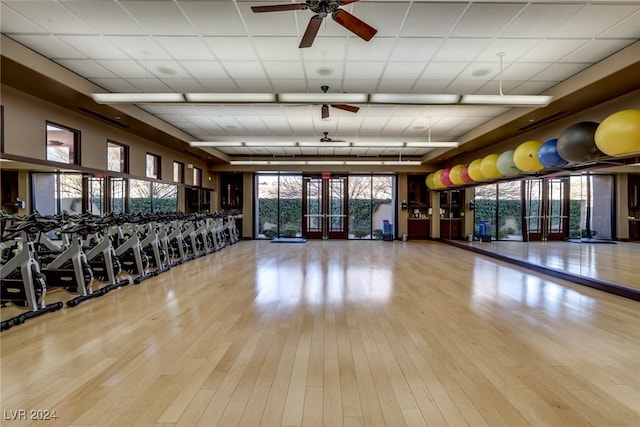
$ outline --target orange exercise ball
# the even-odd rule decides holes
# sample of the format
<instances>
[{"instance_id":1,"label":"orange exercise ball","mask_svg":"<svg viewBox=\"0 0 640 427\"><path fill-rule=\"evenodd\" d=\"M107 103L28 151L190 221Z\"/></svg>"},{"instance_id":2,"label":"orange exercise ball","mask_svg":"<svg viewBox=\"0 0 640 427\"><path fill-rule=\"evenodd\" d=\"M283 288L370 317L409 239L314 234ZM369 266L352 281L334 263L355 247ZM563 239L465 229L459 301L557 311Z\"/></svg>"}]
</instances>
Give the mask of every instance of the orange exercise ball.
<instances>
[{"instance_id":1,"label":"orange exercise ball","mask_svg":"<svg viewBox=\"0 0 640 427\"><path fill-rule=\"evenodd\" d=\"M482 159L481 164L481 171L484 176L489 179L493 179L503 177L497 167L497 163L499 156L498 154L490 154Z\"/></svg>"},{"instance_id":2,"label":"orange exercise ball","mask_svg":"<svg viewBox=\"0 0 640 427\"><path fill-rule=\"evenodd\" d=\"M463 165L456 165L452 167L449 174L449 178L455 186L456 185L461 185L465 183L464 179L462 177L462 171L464 167Z\"/></svg>"},{"instance_id":3,"label":"orange exercise ball","mask_svg":"<svg viewBox=\"0 0 640 427\"><path fill-rule=\"evenodd\" d=\"M640 154L640 109L629 109L614 113L603 120L596 129L595 136L595 143L599 150L608 155L617 157L636 154Z\"/></svg>"},{"instance_id":4,"label":"orange exercise ball","mask_svg":"<svg viewBox=\"0 0 640 427\"><path fill-rule=\"evenodd\" d=\"M474 181L482 181L486 179L481 170L482 159L476 159L469 164L468 170L468 174L470 178Z\"/></svg>"},{"instance_id":5,"label":"orange exercise ball","mask_svg":"<svg viewBox=\"0 0 640 427\"><path fill-rule=\"evenodd\" d=\"M514 150L513 157L513 162L517 168L525 172L539 171L545 168L540 162L538 158L538 152L543 143L538 140L530 140L521 144Z\"/></svg>"}]
</instances>

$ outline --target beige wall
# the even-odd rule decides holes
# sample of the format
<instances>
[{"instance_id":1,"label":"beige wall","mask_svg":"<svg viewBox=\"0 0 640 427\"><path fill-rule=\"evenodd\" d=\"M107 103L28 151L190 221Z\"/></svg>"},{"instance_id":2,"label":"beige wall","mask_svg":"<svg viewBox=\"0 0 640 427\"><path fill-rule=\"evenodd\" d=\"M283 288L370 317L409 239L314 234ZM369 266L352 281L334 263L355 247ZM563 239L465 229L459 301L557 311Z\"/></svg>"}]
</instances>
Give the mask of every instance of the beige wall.
<instances>
[{"instance_id":1,"label":"beige wall","mask_svg":"<svg viewBox=\"0 0 640 427\"><path fill-rule=\"evenodd\" d=\"M202 169L203 176L202 183L204 187L213 189L216 181L208 170L206 162L146 139L135 136L125 130L101 122L81 114L39 99L6 86L2 86L2 104L4 108L4 141L5 153L41 161L46 160L46 133L45 122L49 121L81 131L81 167L103 171L106 170L107 158L107 140L112 140L129 146L130 165L130 175L134 178L145 178L145 157L147 152L161 156L161 177L163 181L171 182L173 173L173 160L180 161L186 165L191 164ZM185 168L185 184L193 185L192 169Z\"/></svg>"}]
</instances>

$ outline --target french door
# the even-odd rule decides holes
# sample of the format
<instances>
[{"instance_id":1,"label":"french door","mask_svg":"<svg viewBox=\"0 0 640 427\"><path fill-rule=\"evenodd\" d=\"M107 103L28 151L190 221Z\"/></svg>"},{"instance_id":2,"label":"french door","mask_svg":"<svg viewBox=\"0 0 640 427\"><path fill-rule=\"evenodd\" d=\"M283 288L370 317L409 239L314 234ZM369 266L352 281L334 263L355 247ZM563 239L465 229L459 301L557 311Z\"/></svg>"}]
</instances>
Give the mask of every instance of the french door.
<instances>
[{"instance_id":1,"label":"french door","mask_svg":"<svg viewBox=\"0 0 640 427\"><path fill-rule=\"evenodd\" d=\"M348 189L347 176L333 176L325 177L314 175L303 176L303 222L302 235L311 239L348 239L347 211Z\"/></svg>"},{"instance_id":2,"label":"french door","mask_svg":"<svg viewBox=\"0 0 640 427\"><path fill-rule=\"evenodd\" d=\"M523 230L525 241L536 241L561 240L568 237L569 213L569 177L557 178L526 179L523 188L524 193L523 197L524 201L523 212L525 226Z\"/></svg>"}]
</instances>

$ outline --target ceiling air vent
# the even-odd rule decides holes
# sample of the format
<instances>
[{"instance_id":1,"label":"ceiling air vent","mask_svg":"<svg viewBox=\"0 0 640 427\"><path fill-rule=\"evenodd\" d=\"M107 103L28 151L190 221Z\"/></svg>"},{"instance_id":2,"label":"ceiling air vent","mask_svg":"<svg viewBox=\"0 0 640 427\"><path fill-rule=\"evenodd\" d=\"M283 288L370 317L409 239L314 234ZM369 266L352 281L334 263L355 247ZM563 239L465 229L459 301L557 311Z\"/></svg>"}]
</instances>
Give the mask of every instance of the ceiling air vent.
<instances>
[{"instance_id":1,"label":"ceiling air vent","mask_svg":"<svg viewBox=\"0 0 640 427\"><path fill-rule=\"evenodd\" d=\"M560 111L526 125L518 129L520 131L528 131L537 128L555 121L567 116L573 112L569 111Z\"/></svg>"},{"instance_id":2,"label":"ceiling air vent","mask_svg":"<svg viewBox=\"0 0 640 427\"><path fill-rule=\"evenodd\" d=\"M103 115L88 109L84 107L78 107L78 110L84 113L93 117L94 118L122 128L128 128L129 126L119 121Z\"/></svg>"}]
</instances>

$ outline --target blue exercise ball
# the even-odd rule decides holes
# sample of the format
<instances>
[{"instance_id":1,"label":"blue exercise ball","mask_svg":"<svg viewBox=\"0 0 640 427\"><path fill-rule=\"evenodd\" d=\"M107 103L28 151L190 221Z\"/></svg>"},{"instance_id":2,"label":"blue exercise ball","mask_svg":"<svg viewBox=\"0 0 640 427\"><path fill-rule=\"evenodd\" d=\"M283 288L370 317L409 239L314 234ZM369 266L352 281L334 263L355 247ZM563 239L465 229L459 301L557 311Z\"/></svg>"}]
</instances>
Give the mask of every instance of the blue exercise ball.
<instances>
[{"instance_id":1,"label":"blue exercise ball","mask_svg":"<svg viewBox=\"0 0 640 427\"><path fill-rule=\"evenodd\" d=\"M595 141L595 132L599 125L597 122L586 121L575 124L566 129L559 137L556 147L559 155L565 160L569 162L575 162L579 163L594 160L602 156L602 152L597 147Z\"/></svg>"},{"instance_id":2,"label":"blue exercise ball","mask_svg":"<svg viewBox=\"0 0 640 427\"><path fill-rule=\"evenodd\" d=\"M561 157L558 153L557 146L558 139L551 139L543 143L538 152L538 159L541 164L547 168L551 168L560 167L568 163L567 161Z\"/></svg>"}]
</instances>

